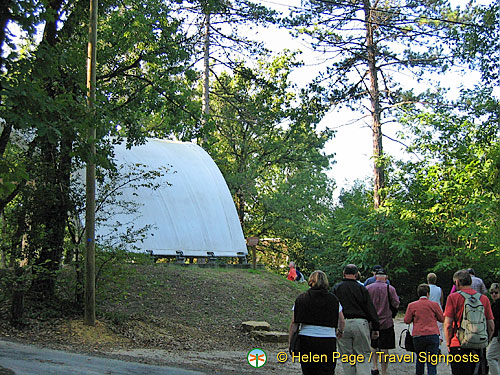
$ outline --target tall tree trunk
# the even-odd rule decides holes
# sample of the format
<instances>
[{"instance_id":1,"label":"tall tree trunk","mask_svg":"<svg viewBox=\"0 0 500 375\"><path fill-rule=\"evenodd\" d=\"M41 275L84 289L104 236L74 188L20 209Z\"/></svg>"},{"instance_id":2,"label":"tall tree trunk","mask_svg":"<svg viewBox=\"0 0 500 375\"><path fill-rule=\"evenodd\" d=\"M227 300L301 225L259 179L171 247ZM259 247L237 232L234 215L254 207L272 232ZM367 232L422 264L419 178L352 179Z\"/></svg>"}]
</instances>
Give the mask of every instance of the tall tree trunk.
<instances>
[{"instance_id":1,"label":"tall tree trunk","mask_svg":"<svg viewBox=\"0 0 500 375\"><path fill-rule=\"evenodd\" d=\"M7 147L10 137L12 130L12 125L10 124L5 124L0 135L0 156L3 156ZM1 85L1 80L0 82L0 92L2 88Z\"/></svg>"},{"instance_id":2,"label":"tall tree trunk","mask_svg":"<svg viewBox=\"0 0 500 375\"><path fill-rule=\"evenodd\" d=\"M203 133L202 146L207 140L206 131L205 127L207 119L210 113L209 93L210 89L209 83L210 65L210 12L211 11L207 10L205 16L205 23L204 46L204 74L203 91L202 112L203 116L202 121L202 135Z\"/></svg>"},{"instance_id":3,"label":"tall tree trunk","mask_svg":"<svg viewBox=\"0 0 500 375\"><path fill-rule=\"evenodd\" d=\"M16 266L15 269L15 280L12 286L12 295L11 312L10 321L13 326L19 326L23 324L23 319L25 307L25 291L24 270L22 267Z\"/></svg>"},{"instance_id":4,"label":"tall tree trunk","mask_svg":"<svg viewBox=\"0 0 500 375\"><path fill-rule=\"evenodd\" d=\"M64 241L68 212L68 200L70 183L72 140L67 138L62 140L59 147L46 139L41 141L41 151L43 171L39 181L37 181L36 194L39 200L36 204L37 216L31 225L38 226L37 233L43 233L43 237L36 240L37 241L29 246L35 246L39 251L39 255L35 262L34 273L35 275L31 289L45 298L50 298L54 295L56 278L56 273L60 268L63 252Z\"/></svg>"},{"instance_id":5,"label":"tall tree trunk","mask_svg":"<svg viewBox=\"0 0 500 375\"><path fill-rule=\"evenodd\" d=\"M379 208L382 204L383 199L381 195L381 191L385 186L385 179L383 155L380 95L378 80L378 70L376 66L377 53L374 41L374 28L373 11L371 8L370 0L363 0L364 2L366 37L367 61L369 70L370 84L370 93L372 124L373 153L374 165L374 190L373 194L374 200L374 209Z\"/></svg>"},{"instance_id":6,"label":"tall tree trunk","mask_svg":"<svg viewBox=\"0 0 500 375\"><path fill-rule=\"evenodd\" d=\"M1 249L0 258L0 268L6 268L7 264L7 260L6 262L8 250L6 242L7 234L6 225L6 221L5 219L3 210L0 210L1 234L2 232L2 242L0 245Z\"/></svg>"},{"instance_id":7,"label":"tall tree trunk","mask_svg":"<svg viewBox=\"0 0 500 375\"><path fill-rule=\"evenodd\" d=\"M4 54L3 47L6 37L6 30L7 24L11 16L10 9L12 1L10 0L0 0L0 70L3 70L4 66ZM9 141L12 128L12 124L5 124L0 135L0 157L3 157ZM0 92L1 94L3 90L2 82L0 79ZM7 201L0 209L4 210L3 209L8 202ZM2 104L1 95L0 96L0 105Z\"/></svg>"},{"instance_id":8,"label":"tall tree trunk","mask_svg":"<svg viewBox=\"0 0 500 375\"><path fill-rule=\"evenodd\" d=\"M245 205L245 200L244 195L241 189L241 188L237 191L236 195L237 201L237 210L239 219L242 229L244 228L243 223L244 225Z\"/></svg>"},{"instance_id":9,"label":"tall tree trunk","mask_svg":"<svg viewBox=\"0 0 500 375\"><path fill-rule=\"evenodd\" d=\"M29 244L31 251L39 252L33 268L34 277L31 289L45 299L54 297L56 277L56 273L60 268L63 252L65 232L68 214L69 191L70 183L72 146L74 137L71 129L62 127L61 135L57 141L46 136L37 137L40 154L41 165L33 168L41 167L40 171L33 170L33 174L40 173L35 188L34 216L31 223L33 234L32 240ZM47 8L57 16L46 22L41 43L39 49L53 49L57 44L57 27L58 17L64 0L50 0ZM46 90L48 96L56 96L58 88L53 87L50 77L47 77ZM42 53L35 63L42 65L47 63ZM56 116L53 120L56 124L63 121Z\"/></svg>"}]
</instances>

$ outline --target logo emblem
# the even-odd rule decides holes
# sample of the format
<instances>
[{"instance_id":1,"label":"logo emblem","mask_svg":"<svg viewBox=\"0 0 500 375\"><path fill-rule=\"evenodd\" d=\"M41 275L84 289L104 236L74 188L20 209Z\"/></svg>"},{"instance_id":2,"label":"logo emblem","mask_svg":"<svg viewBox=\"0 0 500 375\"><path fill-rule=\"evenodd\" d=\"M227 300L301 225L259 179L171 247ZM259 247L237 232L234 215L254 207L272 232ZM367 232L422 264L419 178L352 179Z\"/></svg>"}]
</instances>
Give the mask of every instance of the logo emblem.
<instances>
[{"instance_id":1,"label":"logo emblem","mask_svg":"<svg viewBox=\"0 0 500 375\"><path fill-rule=\"evenodd\" d=\"M267 361L267 357L266 353L262 350L258 348L255 348L248 352L247 357L248 362L252 367L257 368L264 366Z\"/></svg>"}]
</instances>

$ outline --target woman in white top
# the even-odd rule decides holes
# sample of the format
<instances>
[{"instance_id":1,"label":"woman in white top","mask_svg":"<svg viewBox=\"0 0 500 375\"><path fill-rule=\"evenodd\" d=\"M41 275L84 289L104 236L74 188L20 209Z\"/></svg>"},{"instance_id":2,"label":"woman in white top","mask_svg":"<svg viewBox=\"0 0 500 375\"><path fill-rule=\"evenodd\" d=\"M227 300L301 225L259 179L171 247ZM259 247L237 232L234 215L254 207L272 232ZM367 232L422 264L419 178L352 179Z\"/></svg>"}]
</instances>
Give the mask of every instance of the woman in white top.
<instances>
[{"instance_id":1,"label":"woman in white top","mask_svg":"<svg viewBox=\"0 0 500 375\"><path fill-rule=\"evenodd\" d=\"M442 290L439 286L435 285L438 276L434 273L429 273L427 276L427 282L429 286L430 290L428 300L435 302L443 309L443 304L444 298ZM437 321L437 324L439 329L439 333L440 343L442 343L444 337L443 332L443 323Z\"/></svg>"},{"instance_id":2,"label":"woman in white top","mask_svg":"<svg viewBox=\"0 0 500 375\"><path fill-rule=\"evenodd\" d=\"M290 341L295 331L299 330L299 344L298 353L293 353L300 358L301 367L303 375L333 375L335 371L335 362L332 353L336 351L336 340L342 336L345 323L341 306L336 296L328 291L328 280L326 274L321 271L314 271L310 276L308 282L310 289L304 293L300 294L295 301L292 320L290 326ZM319 361L311 361L310 355L318 355Z\"/></svg>"},{"instance_id":3,"label":"woman in white top","mask_svg":"<svg viewBox=\"0 0 500 375\"><path fill-rule=\"evenodd\" d=\"M439 286L435 285L437 280L437 275L434 273L429 273L427 276L427 282L430 288L429 300L438 303L441 307L442 309L443 305L443 295L442 290Z\"/></svg>"}]
</instances>

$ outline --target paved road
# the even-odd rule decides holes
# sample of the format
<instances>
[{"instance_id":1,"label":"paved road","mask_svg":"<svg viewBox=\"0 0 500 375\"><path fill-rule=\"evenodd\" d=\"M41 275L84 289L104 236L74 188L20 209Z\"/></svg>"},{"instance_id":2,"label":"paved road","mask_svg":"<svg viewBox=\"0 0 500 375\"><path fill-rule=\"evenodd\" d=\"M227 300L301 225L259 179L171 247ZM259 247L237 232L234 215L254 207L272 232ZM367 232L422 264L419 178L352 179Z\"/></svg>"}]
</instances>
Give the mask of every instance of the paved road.
<instances>
[{"instance_id":1,"label":"paved road","mask_svg":"<svg viewBox=\"0 0 500 375\"><path fill-rule=\"evenodd\" d=\"M42 348L30 345L26 345L0 340L0 375L74 375L142 375L201 375L205 373L162 366L154 366L124 361L89 356Z\"/></svg>"}]
</instances>

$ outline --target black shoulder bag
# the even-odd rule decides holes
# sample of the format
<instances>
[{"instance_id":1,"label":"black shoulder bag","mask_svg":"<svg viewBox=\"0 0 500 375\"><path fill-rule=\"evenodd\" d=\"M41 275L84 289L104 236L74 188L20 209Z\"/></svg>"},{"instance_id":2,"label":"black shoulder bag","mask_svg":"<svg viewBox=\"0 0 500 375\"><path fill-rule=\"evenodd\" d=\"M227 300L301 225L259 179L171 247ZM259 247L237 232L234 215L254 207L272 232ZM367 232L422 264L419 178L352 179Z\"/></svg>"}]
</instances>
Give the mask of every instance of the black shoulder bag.
<instances>
[{"instance_id":1,"label":"black shoulder bag","mask_svg":"<svg viewBox=\"0 0 500 375\"><path fill-rule=\"evenodd\" d=\"M413 338L409 330L409 326L408 325L408 329L403 329L400 335L399 341L399 345L401 348L406 350L410 352L416 352L414 347Z\"/></svg>"}]
</instances>

